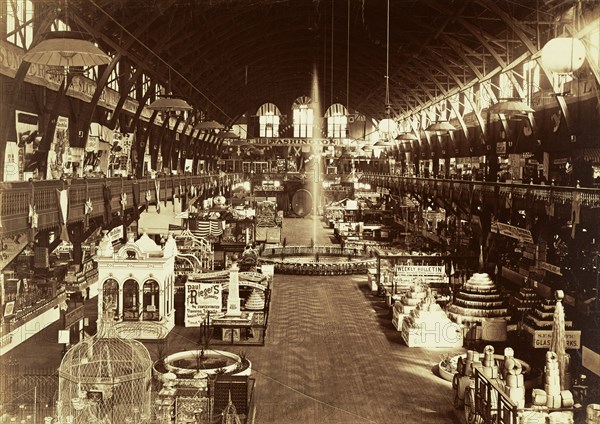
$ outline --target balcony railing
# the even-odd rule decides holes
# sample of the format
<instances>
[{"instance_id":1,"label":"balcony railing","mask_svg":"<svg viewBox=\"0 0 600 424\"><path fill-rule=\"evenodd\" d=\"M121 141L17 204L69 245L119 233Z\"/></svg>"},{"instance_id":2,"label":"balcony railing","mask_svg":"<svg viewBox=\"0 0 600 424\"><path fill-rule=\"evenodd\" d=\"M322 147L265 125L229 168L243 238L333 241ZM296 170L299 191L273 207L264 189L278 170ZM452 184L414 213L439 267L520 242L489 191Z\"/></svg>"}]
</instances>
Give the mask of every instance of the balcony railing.
<instances>
[{"instance_id":1,"label":"balcony railing","mask_svg":"<svg viewBox=\"0 0 600 424\"><path fill-rule=\"evenodd\" d=\"M405 192L421 193L427 195L437 194L448 197L468 198L474 195L518 199L549 202L556 204L571 205L574 201L579 202L582 207L593 208L600 208L600 189L594 188L583 188L559 186L476 181L410 177L382 174L363 174L360 181Z\"/></svg>"},{"instance_id":2,"label":"balcony railing","mask_svg":"<svg viewBox=\"0 0 600 424\"><path fill-rule=\"evenodd\" d=\"M219 191L237 178L237 174L208 174L196 176L170 176L155 178L130 179L124 178L53 180L30 182L8 182L0 183L0 217L1 221L0 232L1 237L12 236L26 232L31 227L28 220L30 203L35 206L38 217L38 230L53 228L59 226L59 208L57 190L69 188L68 224L85 220L84 204L88 199L92 201L93 210L89 216L91 218L101 217L105 212L106 186L110 191L110 205L112 211L121 210L121 194L125 193L127 197L127 208L133 208L133 186L137 183L139 191L140 206L146 203L146 193L150 194L149 203L156 202L156 181L160 186L159 200L171 199L179 187L194 186L199 189Z\"/></svg>"}]
</instances>

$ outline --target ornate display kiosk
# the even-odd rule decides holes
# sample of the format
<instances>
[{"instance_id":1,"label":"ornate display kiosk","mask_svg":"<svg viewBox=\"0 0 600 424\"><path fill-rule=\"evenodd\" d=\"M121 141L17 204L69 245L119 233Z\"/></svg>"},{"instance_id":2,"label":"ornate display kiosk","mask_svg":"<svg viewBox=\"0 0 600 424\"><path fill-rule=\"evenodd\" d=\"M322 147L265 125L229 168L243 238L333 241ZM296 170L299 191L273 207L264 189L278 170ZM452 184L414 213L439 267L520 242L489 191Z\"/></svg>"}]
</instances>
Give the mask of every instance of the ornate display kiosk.
<instances>
[{"instance_id":1,"label":"ornate display kiosk","mask_svg":"<svg viewBox=\"0 0 600 424\"><path fill-rule=\"evenodd\" d=\"M136 241L131 237L128 242L115 251L110 240L105 236L99 246L96 259L98 264L99 286L98 315L102 317L106 310L113 310L117 323L116 330L120 337L146 339L164 339L174 326L174 283L175 279L174 262L178 252L175 240L170 235L163 249L145 234Z\"/></svg>"}]
</instances>

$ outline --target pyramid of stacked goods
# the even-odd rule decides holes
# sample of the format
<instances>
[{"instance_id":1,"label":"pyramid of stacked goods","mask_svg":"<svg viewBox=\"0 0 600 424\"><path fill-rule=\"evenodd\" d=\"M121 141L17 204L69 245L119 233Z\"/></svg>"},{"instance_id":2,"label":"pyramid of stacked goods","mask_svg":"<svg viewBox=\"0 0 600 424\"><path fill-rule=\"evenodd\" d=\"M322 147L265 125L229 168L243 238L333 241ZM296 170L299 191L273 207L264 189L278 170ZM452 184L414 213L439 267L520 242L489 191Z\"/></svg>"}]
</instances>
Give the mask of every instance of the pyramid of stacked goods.
<instances>
[{"instance_id":1,"label":"pyramid of stacked goods","mask_svg":"<svg viewBox=\"0 0 600 424\"><path fill-rule=\"evenodd\" d=\"M400 300L395 302L393 306L393 316L392 323L398 331L402 331L403 321L408 314L417 307L419 303L425 299L427 293L424 287L419 284L414 284L408 291L403 294Z\"/></svg>"},{"instance_id":2,"label":"pyramid of stacked goods","mask_svg":"<svg viewBox=\"0 0 600 424\"><path fill-rule=\"evenodd\" d=\"M402 336L406 344L410 347L446 348L455 347L462 347L463 341L462 331L459 325L452 322L437 303L430 289L428 288L426 297L405 317L402 324Z\"/></svg>"},{"instance_id":3,"label":"pyramid of stacked goods","mask_svg":"<svg viewBox=\"0 0 600 424\"><path fill-rule=\"evenodd\" d=\"M500 318L509 319L506 297L499 291L487 273L475 273L463 286L456 294L454 299L448 307L449 316L456 322L460 324L465 323L481 323L490 318Z\"/></svg>"},{"instance_id":4,"label":"pyramid of stacked goods","mask_svg":"<svg viewBox=\"0 0 600 424\"><path fill-rule=\"evenodd\" d=\"M546 354L545 377L545 382L544 389L532 389L532 409L544 409L548 408L555 409L561 408L566 409L573 408L574 402L572 393L568 390L561 390L558 360L556 353L550 351ZM573 411L556 411L548 413L545 411L537 411L525 416L525 424L549 423L554 424L568 424L573 423Z\"/></svg>"},{"instance_id":5,"label":"pyramid of stacked goods","mask_svg":"<svg viewBox=\"0 0 600 424\"><path fill-rule=\"evenodd\" d=\"M524 317L524 329L533 334L535 330L547 330L551 331L553 327L553 318L556 301L552 299L542 299L537 307ZM573 326L573 322L565 319L565 329L570 330Z\"/></svg>"},{"instance_id":6,"label":"pyramid of stacked goods","mask_svg":"<svg viewBox=\"0 0 600 424\"><path fill-rule=\"evenodd\" d=\"M510 298L509 302L509 306L515 310L522 312L526 312L530 311L534 309L541 303L541 299L532 287L527 286L523 286L518 293L514 296Z\"/></svg>"},{"instance_id":7,"label":"pyramid of stacked goods","mask_svg":"<svg viewBox=\"0 0 600 424\"><path fill-rule=\"evenodd\" d=\"M263 291L257 289L253 289L253 290L247 299L245 303L245 309L255 311L263 310L265 307L265 296Z\"/></svg>"}]
</instances>

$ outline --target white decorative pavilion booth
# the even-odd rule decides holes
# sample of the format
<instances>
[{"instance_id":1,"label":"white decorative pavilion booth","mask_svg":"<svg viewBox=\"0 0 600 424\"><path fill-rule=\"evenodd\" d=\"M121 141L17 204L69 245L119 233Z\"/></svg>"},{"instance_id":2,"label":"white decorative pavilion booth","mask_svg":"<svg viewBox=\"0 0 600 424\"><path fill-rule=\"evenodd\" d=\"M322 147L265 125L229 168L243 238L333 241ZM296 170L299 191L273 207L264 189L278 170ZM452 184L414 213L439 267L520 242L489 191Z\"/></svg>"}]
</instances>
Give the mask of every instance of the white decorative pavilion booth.
<instances>
[{"instance_id":1,"label":"white decorative pavilion booth","mask_svg":"<svg viewBox=\"0 0 600 424\"><path fill-rule=\"evenodd\" d=\"M110 308L114 311L117 332L120 337L142 339L164 339L175 325L174 292L175 273L174 268L175 258L178 252L175 240L170 235L163 249L144 233L136 242L131 236L127 243L115 249L109 239L105 237L100 243L97 253L99 279L98 316L103 316L104 312Z\"/></svg>"}]
</instances>

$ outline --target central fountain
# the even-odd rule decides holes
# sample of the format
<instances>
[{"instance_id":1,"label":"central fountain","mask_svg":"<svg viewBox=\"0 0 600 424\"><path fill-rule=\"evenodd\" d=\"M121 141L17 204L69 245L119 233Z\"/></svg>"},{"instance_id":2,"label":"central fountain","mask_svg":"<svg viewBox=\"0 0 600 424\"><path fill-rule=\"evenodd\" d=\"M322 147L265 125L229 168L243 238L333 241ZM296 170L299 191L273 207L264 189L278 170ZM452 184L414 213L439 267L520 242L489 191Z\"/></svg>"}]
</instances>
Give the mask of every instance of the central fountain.
<instances>
[{"instance_id":1,"label":"central fountain","mask_svg":"<svg viewBox=\"0 0 600 424\"><path fill-rule=\"evenodd\" d=\"M322 180L321 159L323 148L321 143L322 133L321 123L320 119L321 115L320 97L317 68L316 63L313 67L313 73L311 91L311 95L313 107L313 128L311 148L311 155L312 159L309 163L312 167L306 171L311 177L312 181L313 213L312 212L313 234L312 240L314 244L317 244L318 225L320 225L321 188Z\"/></svg>"}]
</instances>

